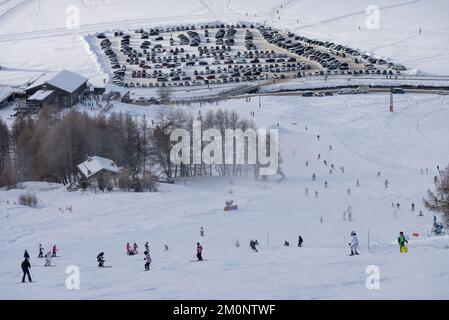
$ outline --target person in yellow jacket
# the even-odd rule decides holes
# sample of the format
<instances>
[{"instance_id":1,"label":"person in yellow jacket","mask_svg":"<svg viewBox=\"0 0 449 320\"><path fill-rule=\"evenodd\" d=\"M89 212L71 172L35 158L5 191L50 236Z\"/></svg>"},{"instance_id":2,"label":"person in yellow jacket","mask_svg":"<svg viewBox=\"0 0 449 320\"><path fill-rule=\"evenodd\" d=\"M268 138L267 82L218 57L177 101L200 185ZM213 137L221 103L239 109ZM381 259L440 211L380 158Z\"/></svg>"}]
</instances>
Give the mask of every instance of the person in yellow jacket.
<instances>
[{"instance_id":1,"label":"person in yellow jacket","mask_svg":"<svg viewBox=\"0 0 449 320\"><path fill-rule=\"evenodd\" d=\"M407 253L408 251L408 249L406 245L408 242L404 235L402 231L401 231L398 238L398 243L400 247L400 253Z\"/></svg>"}]
</instances>

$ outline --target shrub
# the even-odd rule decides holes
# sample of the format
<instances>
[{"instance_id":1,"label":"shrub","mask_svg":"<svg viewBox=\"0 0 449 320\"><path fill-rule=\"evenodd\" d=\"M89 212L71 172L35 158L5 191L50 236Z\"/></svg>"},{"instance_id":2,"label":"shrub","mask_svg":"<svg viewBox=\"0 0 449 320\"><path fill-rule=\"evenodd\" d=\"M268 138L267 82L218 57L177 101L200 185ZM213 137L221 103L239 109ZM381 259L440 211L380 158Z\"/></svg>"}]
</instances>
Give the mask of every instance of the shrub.
<instances>
[{"instance_id":1,"label":"shrub","mask_svg":"<svg viewBox=\"0 0 449 320\"><path fill-rule=\"evenodd\" d=\"M36 207L38 201L35 195L30 193L26 193L28 194L23 194L19 196L19 204L21 205L28 206L32 208Z\"/></svg>"}]
</instances>

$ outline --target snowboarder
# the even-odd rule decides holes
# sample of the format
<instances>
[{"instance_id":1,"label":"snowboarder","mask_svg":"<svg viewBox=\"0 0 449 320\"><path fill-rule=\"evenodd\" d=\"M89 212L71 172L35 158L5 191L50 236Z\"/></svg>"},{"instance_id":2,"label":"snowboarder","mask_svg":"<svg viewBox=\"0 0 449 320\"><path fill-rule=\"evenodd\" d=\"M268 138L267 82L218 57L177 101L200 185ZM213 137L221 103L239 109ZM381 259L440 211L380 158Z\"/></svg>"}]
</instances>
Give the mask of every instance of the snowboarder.
<instances>
[{"instance_id":1,"label":"snowboarder","mask_svg":"<svg viewBox=\"0 0 449 320\"><path fill-rule=\"evenodd\" d=\"M203 261L202 254L203 247L202 246L198 241L197 244L197 256L196 254L198 261Z\"/></svg>"},{"instance_id":2,"label":"snowboarder","mask_svg":"<svg viewBox=\"0 0 449 320\"><path fill-rule=\"evenodd\" d=\"M200 231L200 236L203 237L204 237L204 230L203 226L201 226Z\"/></svg>"},{"instance_id":3,"label":"snowboarder","mask_svg":"<svg viewBox=\"0 0 449 320\"><path fill-rule=\"evenodd\" d=\"M284 241L284 246L289 246L289 242L288 241Z\"/></svg>"},{"instance_id":4,"label":"snowboarder","mask_svg":"<svg viewBox=\"0 0 449 320\"><path fill-rule=\"evenodd\" d=\"M49 250L45 256L45 265L43 266L51 266L52 254L51 250L50 252Z\"/></svg>"},{"instance_id":5,"label":"snowboarder","mask_svg":"<svg viewBox=\"0 0 449 320\"><path fill-rule=\"evenodd\" d=\"M357 250L359 246L359 244L357 236L354 230L353 232L352 230L351 235L352 239L350 243L349 244L351 251L350 257L351 256L356 255L360 255L359 254Z\"/></svg>"},{"instance_id":6,"label":"snowboarder","mask_svg":"<svg viewBox=\"0 0 449 320\"><path fill-rule=\"evenodd\" d=\"M404 235L405 234L401 231L398 238L398 243L400 247L400 253L407 253L408 251L408 249L406 245L408 242Z\"/></svg>"},{"instance_id":7,"label":"snowboarder","mask_svg":"<svg viewBox=\"0 0 449 320\"><path fill-rule=\"evenodd\" d=\"M25 260L26 259L30 259L30 256L27 250L25 250L24 255Z\"/></svg>"},{"instance_id":8,"label":"snowboarder","mask_svg":"<svg viewBox=\"0 0 449 320\"><path fill-rule=\"evenodd\" d=\"M238 240L236 240L235 245L235 247L239 248L240 246L240 244Z\"/></svg>"},{"instance_id":9,"label":"snowboarder","mask_svg":"<svg viewBox=\"0 0 449 320\"><path fill-rule=\"evenodd\" d=\"M52 257L56 257L56 254L57 250L56 245L53 245L52 250Z\"/></svg>"},{"instance_id":10,"label":"snowboarder","mask_svg":"<svg viewBox=\"0 0 449 320\"><path fill-rule=\"evenodd\" d=\"M40 243L39 246L39 253L38 258L43 258L43 253L44 249Z\"/></svg>"},{"instance_id":11,"label":"snowboarder","mask_svg":"<svg viewBox=\"0 0 449 320\"><path fill-rule=\"evenodd\" d=\"M137 251L138 247L138 246L135 242L133 245L133 254L138 254L138 249Z\"/></svg>"},{"instance_id":12,"label":"snowboarder","mask_svg":"<svg viewBox=\"0 0 449 320\"><path fill-rule=\"evenodd\" d=\"M25 258L23 262L21 263L21 267L23 272L22 283L26 282L25 281L25 277L28 276L29 283L30 282L32 282L31 275L30 276L30 271L31 265L28 259L29 258Z\"/></svg>"},{"instance_id":13,"label":"snowboarder","mask_svg":"<svg viewBox=\"0 0 449 320\"><path fill-rule=\"evenodd\" d=\"M102 252L97 255L98 267L104 267L105 258L104 257L104 252Z\"/></svg>"},{"instance_id":14,"label":"snowboarder","mask_svg":"<svg viewBox=\"0 0 449 320\"><path fill-rule=\"evenodd\" d=\"M250 240L250 247L253 251L254 252L258 252L257 248L256 247L256 242L252 240Z\"/></svg>"},{"instance_id":15,"label":"snowboarder","mask_svg":"<svg viewBox=\"0 0 449 320\"><path fill-rule=\"evenodd\" d=\"M303 240L300 234L298 237L298 247L302 247Z\"/></svg>"},{"instance_id":16,"label":"snowboarder","mask_svg":"<svg viewBox=\"0 0 449 320\"><path fill-rule=\"evenodd\" d=\"M150 269L150 265L152 261L151 257L148 250L144 252L145 256L144 260L145 262L145 271L149 271Z\"/></svg>"}]
</instances>

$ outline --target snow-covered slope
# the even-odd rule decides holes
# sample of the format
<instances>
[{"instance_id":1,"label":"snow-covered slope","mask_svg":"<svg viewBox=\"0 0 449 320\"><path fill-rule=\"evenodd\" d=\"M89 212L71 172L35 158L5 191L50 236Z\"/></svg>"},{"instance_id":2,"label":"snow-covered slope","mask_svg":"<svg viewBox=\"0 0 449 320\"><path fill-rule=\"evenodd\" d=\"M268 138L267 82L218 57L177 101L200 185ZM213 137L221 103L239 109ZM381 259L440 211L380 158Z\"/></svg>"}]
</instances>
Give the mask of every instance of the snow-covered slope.
<instances>
[{"instance_id":1,"label":"snow-covered slope","mask_svg":"<svg viewBox=\"0 0 449 320\"><path fill-rule=\"evenodd\" d=\"M218 107L235 109L244 117L249 117L251 110L256 112L255 120L259 127L279 126L283 169L287 178L280 183L255 181L248 178L213 178L181 181L176 185L162 185L159 193L123 193L68 192L61 186L42 183L25 184L25 188L33 190L41 202L39 208L31 209L16 205L17 197L26 190L0 191L0 286L0 298L53 298L224 299L239 298L243 299L394 298L448 298L449 238L428 238L433 216L423 208L422 199L427 189L432 186L437 164L444 165L449 162L448 138L449 98L432 95L403 95L395 99L396 113L388 113L389 96L382 94L305 98L293 96L262 97L262 108L258 109L258 99L221 102ZM154 268L146 274L143 270L143 255L125 256L125 242L136 242L142 247L147 240L150 244ZM39 242L47 249L56 242L61 256L52 260L56 267L44 268L42 259L36 259ZM24 249L29 249L35 283L20 284L20 263ZM81 269L81 290L65 289L65 268L73 263ZM364 272L369 265L378 265L380 272L380 290L369 290L364 286L368 275ZM361 246L361 256L348 257L349 233L357 230ZM400 255L396 240L401 229L411 238L408 255ZM197 240L203 244L206 262L192 264ZM129 111L152 118L157 110L141 107L128 107ZM112 268L100 269L96 267L95 256L104 250L107 262ZM240 210L228 213L223 212L224 201L230 197L238 204ZM259 239L261 252L255 254L248 247L249 239ZM350 205L353 209L352 221L343 221L343 211ZM296 239L300 233L304 239L304 248L296 248ZM402 204L394 214L391 202ZM200 226L204 226L206 237L199 237ZM330 163L335 165L336 171L329 175ZM429 174L421 174L420 168L429 168ZM390 180L390 188L383 187L385 179ZM206 104L201 111L218 106ZM188 109L196 113L200 107L192 106ZM416 211L409 210L412 202L416 203ZM317 181L310 180L314 171L317 175ZM290 241L290 247L283 247L284 240ZM242 244L238 249L234 245L236 239ZM170 247L169 251L164 251L164 243ZM418 217L419 210L423 210L424 216ZM371 245L368 252L368 231ZM309 188L309 195L305 196L305 188ZM358 178L361 187L355 187ZM330 187L324 188L326 179Z\"/></svg>"},{"instance_id":2,"label":"snow-covered slope","mask_svg":"<svg viewBox=\"0 0 449 320\"><path fill-rule=\"evenodd\" d=\"M104 76L82 36L96 30L150 26L217 21L234 22L239 21L253 21L267 24L304 35L346 44L406 65L414 70L432 74L449 74L448 51L449 24L446 14L449 9L449 3L445 0L379 0L374 3L379 10L379 29L367 29L365 23L370 16L365 10L374 4L369 0L330 1L326 0L265 0L261 1L247 0L190 0L186 1L102 0L89 1L77 0L12 0L0 2L0 38L1 62L0 84L20 84L46 72L68 69L92 78L100 84ZM66 25L72 26L78 20L81 28L75 30L66 29Z\"/></svg>"}]
</instances>

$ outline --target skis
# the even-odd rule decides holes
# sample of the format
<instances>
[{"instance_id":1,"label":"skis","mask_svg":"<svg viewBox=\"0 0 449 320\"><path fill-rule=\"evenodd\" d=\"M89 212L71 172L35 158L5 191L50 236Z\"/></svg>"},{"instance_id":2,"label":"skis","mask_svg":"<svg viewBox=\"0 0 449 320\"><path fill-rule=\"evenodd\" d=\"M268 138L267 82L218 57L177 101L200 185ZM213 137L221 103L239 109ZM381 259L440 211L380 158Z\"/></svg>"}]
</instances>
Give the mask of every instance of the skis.
<instances>
[{"instance_id":1,"label":"skis","mask_svg":"<svg viewBox=\"0 0 449 320\"><path fill-rule=\"evenodd\" d=\"M188 262L198 262L209 261L207 259L204 259L200 260L191 260Z\"/></svg>"}]
</instances>

